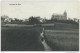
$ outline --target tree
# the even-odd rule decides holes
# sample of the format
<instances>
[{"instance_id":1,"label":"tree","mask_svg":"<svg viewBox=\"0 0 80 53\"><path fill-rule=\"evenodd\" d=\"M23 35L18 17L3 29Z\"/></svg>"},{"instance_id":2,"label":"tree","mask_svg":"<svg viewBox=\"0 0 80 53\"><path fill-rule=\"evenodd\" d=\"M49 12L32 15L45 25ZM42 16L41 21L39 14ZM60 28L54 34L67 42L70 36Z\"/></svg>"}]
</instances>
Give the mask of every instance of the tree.
<instances>
[{"instance_id":1,"label":"tree","mask_svg":"<svg viewBox=\"0 0 80 53\"><path fill-rule=\"evenodd\" d=\"M79 23L79 18L77 22Z\"/></svg>"},{"instance_id":2,"label":"tree","mask_svg":"<svg viewBox=\"0 0 80 53\"><path fill-rule=\"evenodd\" d=\"M11 23L16 24L22 24L23 22L23 20L16 18L13 20L12 18Z\"/></svg>"},{"instance_id":3,"label":"tree","mask_svg":"<svg viewBox=\"0 0 80 53\"><path fill-rule=\"evenodd\" d=\"M5 15L4 15L2 16L1 17L1 25L3 25L8 22L9 17Z\"/></svg>"},{"instance_id":4,"label":"tree","mask_svg":"<svg viewBox=\"0 0 80 53\"><path fill-rule=\"evenodd\" d=\"M29 22L27 23L32 24L40 24L40 20L38 19L36 18L38 17L34 17L32 15L29 19Z\"/></svg>"},{"instance_id":5,"label":"tree","mask_svg":"<svg viewBox=\"0 0 80 53\"><path fill-rule=\"evenodd\" d=\"M1 17L1 21L2 19L5 23L5 20L9 18L8 16L4 15L2 16Z\"/></svg>"}]
</instances>

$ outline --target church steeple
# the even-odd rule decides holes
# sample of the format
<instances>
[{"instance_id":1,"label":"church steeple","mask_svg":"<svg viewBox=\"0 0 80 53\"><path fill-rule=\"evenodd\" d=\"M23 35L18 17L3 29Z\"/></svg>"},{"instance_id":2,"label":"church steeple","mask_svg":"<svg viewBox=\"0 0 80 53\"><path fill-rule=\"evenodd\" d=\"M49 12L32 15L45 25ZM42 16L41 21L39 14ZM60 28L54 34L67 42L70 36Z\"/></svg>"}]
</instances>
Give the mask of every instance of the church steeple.
<instances>
[{"instance_id":1,"label":"church steeple","mask_svg":"<svg viewBox=\"0 0 80 53\"><path fill-rule=\"evenodd\" d=\"M66 21L67 19L67 13L65 9L64 14Z\"/></svg>"}]
</instances>

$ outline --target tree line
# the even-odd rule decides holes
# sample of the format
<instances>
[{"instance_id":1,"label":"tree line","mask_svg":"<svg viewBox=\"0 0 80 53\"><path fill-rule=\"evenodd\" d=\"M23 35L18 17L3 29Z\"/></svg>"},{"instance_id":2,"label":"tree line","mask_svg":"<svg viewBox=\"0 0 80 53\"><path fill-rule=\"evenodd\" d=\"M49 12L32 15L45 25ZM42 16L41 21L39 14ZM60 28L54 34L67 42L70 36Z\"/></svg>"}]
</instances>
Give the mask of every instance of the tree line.
<instances>
[{"instance_id":1,"label":"tree line","mask_svg":"<svg viewBox=\"0 0 80 53\"><path fill-rule=\"evenodd\" d=\"M54 22L58 23L62 23L73 24L79 24L79 19L74 18L74 19L61 20L54 19L50 19L42 18L39 16L36 17L32 16L27 19L21 20L23 19L13 18L15 19L9 18L9 16L4 15L2 16L1 17L1 21L2 21L6 24L25 24L29 25L38 24L43 24L47 23L45 24L50 23L56 23ZM77 21L76 22L76 20L77 20Z\"/></svg>"}]
</instances>

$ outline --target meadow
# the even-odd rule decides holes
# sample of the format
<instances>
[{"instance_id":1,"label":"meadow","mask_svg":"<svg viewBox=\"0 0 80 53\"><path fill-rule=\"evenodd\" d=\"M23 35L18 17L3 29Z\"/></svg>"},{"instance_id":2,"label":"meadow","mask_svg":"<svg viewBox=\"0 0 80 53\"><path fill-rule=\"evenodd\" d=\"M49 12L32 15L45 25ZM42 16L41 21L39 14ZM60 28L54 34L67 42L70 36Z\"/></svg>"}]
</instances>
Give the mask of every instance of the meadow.
<instances>
[{"instance_id":1,"label":"meadow","mask_svg":"<svg viewBox=\"0 0 80 53\"><path fill-rule=\"evenodd\" d=\"M77 30L45 30L45 35L46 43L51 47L53 51L78 51L79 49L79 31Z\"/></svg>"},{"instance_id":2,"label":"meadow","mask_svg":"<svg viewBox=\"0 0 80 53\"><path fill-rule=\"evenodd\" d=\"M14 26L16 25L13 26L11 25L9 26L5 26L7 27L3 26L1 28L1 50L4 51L44 51L44 47L41 42L40 39L40 34L42 31L42 29L43 27L38 27L40 26L34 27L30 25L31 26L18 25ZM77 25L62 25L64 24L60 25L59 24L55 25L55 27L49 27L51 26L47 27L45 27L44 26L45 31L44 34L46 42L48 45L49 46L50 46L52 51L79 51L79 27L78 29Z\"/></svg>"},{"instance_id":3,"label":"meadow","mask_svg":"<svg viewBox=\"0 0 80 53\"><path fill-rule=\"evenodd\" d=\"M37 28L33 27L35 28L31 27L2 27L1 30L1 51L43 51L44 49L44 48L41 42L39 37L40 37L41 28Z\"/></svg>"}]
</instances>

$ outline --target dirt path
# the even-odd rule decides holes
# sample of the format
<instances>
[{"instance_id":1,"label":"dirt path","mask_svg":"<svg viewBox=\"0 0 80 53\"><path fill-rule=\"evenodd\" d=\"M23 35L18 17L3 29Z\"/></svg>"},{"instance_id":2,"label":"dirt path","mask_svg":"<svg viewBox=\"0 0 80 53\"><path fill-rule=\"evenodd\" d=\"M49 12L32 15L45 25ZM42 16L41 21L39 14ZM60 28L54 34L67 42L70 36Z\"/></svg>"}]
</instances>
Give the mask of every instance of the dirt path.
<instances>
[{"instance_id":1,"label":"dirt path","mask_svg":"<svg viewBox=\"0 0 80 53\"><path fill-rule=\"evenodd\" d=\"M44 50L47 51L52 51L50 47L46 44L45 39L43 42L42 40L43 47L44 45Z\"/></svg>"},{"instance_id":2,"label":"dirt path","mask_svg":"<svg viewBox=\"0 0 80 53\"><path fill-rule=\"evenodd\" d=\"M41 34L40 35L43 39L42 43L44 47L44 50L47 51L52 51L50 47L49 47L45 41L44 36L44 31L45 31L43 27L43 30Z\"/></svg>"}]
</instances>

